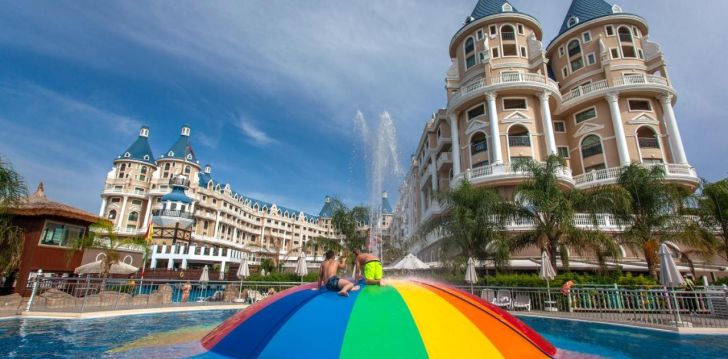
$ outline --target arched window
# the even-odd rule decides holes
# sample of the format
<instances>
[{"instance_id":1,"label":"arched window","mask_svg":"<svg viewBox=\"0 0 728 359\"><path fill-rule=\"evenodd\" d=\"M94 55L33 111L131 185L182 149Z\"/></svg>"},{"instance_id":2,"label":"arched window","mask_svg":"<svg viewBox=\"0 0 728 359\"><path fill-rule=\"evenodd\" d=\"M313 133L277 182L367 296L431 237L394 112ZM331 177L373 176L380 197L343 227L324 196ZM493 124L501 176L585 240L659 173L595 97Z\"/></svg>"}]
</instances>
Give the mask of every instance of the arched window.
<instances>
[{"instance_id":1,"label":"arched window","mask_svg":"<svg viewBox=\"0 0 728 359\"><path fill-rule=\"evenodd\" d=\"M579 23L579 18L574 16L573 16L569 18L567 25L567 27L571 28Z\"/></svg>"},{"instance_id":2,"label":"arched window","mask_svg":"<svg viewBox=\"0 0 728 359\"><path fill-rule=\"evenodd\" d=\"M170 165L170 163L166 163L164 166L164 170L163 177L165 178L169 177Z\"/></svg>"},{"instance_id":3,"label":"arched window","mask_svg":"<svg viewBox=\"0 0 728 359\"><path fill-rule=\"evenodd\" d=\"M618 34L620 43L622 50L622 57L627 58L637 58L636 53L633 41L633 37L630 28L625 26L621 26L618 30Z\"/></svg>"},{"instance_id":4,"label":"arched window","mask_svg":"<svg viewBox=\"0 0 728 359\"><path fill-rule=\"evenodd\" d=\"M191 167L189 166L185 166L184 173L188 175L189 175L191 171Z\"/></svg>"},{"instance_id":5,"label":"arched window","mask_svg":"<svg viewBox=\"0 0 728 359\"><path fill-rule=\"evenodd\" d=\"M125 174L126 168L127 167L125 163L122 163L119 167L118 179L119 178L124 178Z\"/></svg>"},{"instance_id":6,"label":"arched window","mask_svg":"<svg viewBox=\"0 0 728 359\"><path fill-rule=\"evenodd\" d=\"M139 216L138 212L134 211L129 214L128 219L130 221L137 221Z\"/></svg>"},{"instance_id":7,"label":"arched window","mask_svg":"<svg viewBox=\"0 0 728 359\"><path fill-rule=\"evenodd\" d=\"M651 127L647 126L642 126L637 131L637 136L639 147L643 149L651 148L656 149L660 149L658 138L655 132Z\"/></svg>"},{"instance_id":8,"label":"arched window","mask_svg":"<svg viewBox=\"0 0 728 359\"><path fill-rule=\"evenodd\" d=\"M115 210L111 210L108 215L108 219L112 220L116 219L117 213L117 211Z\"/></svg>"},{"instance_id":9,"label":"arched window","mask_svg":"<svg viewBox=\"0 0 728 359\"><path fill-rule=\"evenodd\" d=\"M601 140L598 136L594 135L589 135L582 140L581 144L581 148L582 158L587 158L596 155L602 154L603 150Z\"/></svg>"},{"instance_id":10,"label":"arched window","mask_svg":"<svg viewBox=\"0 0 728 359\"><path fill-rule=\"evenodd\" d=\"M142 166L140 171L139 180L141 181L145 181L146 179L146 175L148 172L148 170L146 166Z\"/></svg>"},{"instance_id":11,"label":"arched window","mask_svg":"<svg viewBox=\"0 0 728 359\"><path fill-rule=\"evenodd\" d=\"M584 67L584 65L581 48L579 40L575 39L568 43L567 47L570 65L571 67L571 71L574 72Z\"/></svg>"},{"instance_id":12,"label":"arched window","mask_svg":"<svg viewBox=\"0 0 728 359\"><path fill-rule=\"evenodd\" d=\"M528 129L521 125L513 125L508 131L508 141L509 147L531 147L530 139L530 135Z\"/></svg>"},{"instance_id":13,"label":"arched window","mask_svg":"<svg viewBox=\"0 0 728 359\"><path fill-rule=\"evenodd\" d=\"M516 38L515 31L514 27L510 25L503 25L501 28L501 41L502 51L503 56L518 56L517 46L515 42Z\"/></svg>"},{"instance_id":14,"label":"arched window","mask_svg":"<svg viewBox=\"0 0 728 359\"><path fill-rule=\"evenodd\" d=\"M476 132L471 138L470 144L471 150L471 167L475 168L484 166L488 164L488 159L485 153L488 150L487 141L485 134L481 132Z\"/></svg>"},{"instance_id":15,"label":"arched window","mask_svg":"<svg viewBox=\"0 0 728 359\"><path fill-rule=\"evenodd\" d=\"M464 48L466 63L466 69L468 69L473 66L474 66L476 61L475 52L475 43L473 38L471 37L470 37L465 41Z\"/></svg>"}]
</instances>

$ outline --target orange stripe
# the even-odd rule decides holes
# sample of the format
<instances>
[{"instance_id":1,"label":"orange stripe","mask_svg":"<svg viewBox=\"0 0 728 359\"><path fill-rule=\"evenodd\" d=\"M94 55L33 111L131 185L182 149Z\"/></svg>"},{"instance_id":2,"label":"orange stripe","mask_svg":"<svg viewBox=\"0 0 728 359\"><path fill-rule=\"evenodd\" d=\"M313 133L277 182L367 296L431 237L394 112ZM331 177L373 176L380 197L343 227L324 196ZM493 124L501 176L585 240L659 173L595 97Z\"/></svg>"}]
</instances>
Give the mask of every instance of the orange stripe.
<instances>
[{"instance_id":1,"label":"orange stripe","mask_svg":"<svg viewBox=\"0 0 728 359\"><path fill-rule=\"evenodd\" d=\"M430 290L446 300L453 306L466 316L499 350L505 358L550 358L534 345L534 344L527 340L512 327L495 317L497 315L484 306L469 299L454 295L434 286L418 283L417 284Z\"/></svg>"}]
</instances>

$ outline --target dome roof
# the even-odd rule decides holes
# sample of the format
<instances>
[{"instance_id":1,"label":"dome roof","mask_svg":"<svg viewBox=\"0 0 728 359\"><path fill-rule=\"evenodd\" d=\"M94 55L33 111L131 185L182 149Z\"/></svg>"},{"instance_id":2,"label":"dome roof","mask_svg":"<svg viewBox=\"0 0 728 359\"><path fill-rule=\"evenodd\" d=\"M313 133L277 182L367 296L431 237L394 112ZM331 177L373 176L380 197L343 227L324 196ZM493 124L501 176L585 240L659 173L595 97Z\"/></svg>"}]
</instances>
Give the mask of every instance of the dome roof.
<instances>
[{"instance_id":1,"label":"dome roof","mask_svg":"<svg viewBox=\"0 0 728 359\"><path fill-rule=\"evenodd\" d=\"M169 201L170 202L181 202L189 205L193 201L185 193L184 187L174 186L171 192L167 193L166 195L162 196L161 201L165 202Z\"/></svg>"},{"instance_id":2,"label":"dome roof","mask_svg":"<svg viewBox=\"0 0 728 359\"><path fill-rule=\"evenodd\" d=\"M325 201L324 205L319 213L318 217L323 218L331 218L333 217L334 209L334 205L332 200L331 197L327 196L325 200Z\"/></svg>"},{"instance_id":3,"label":"dome roof","mask_svg":"<svg viewBox=\"0 0 728 359\"><path fill-rule=\"evenodd\" d=\"M165 158L170 158L187 161L196 164L198 163L196 156L192 148L190 138L190 129L188 125L184 125L180 136L178 140L170 147L170 149L161 156L160 159Z\"/></svg>"},{"instance_id":4,"label":"dome roof","mask_svg":"<svg viewBox=\"0 0 728 359\"><path fill-rule=\"evenodd\" d=\"M594 19L614 14L613 6L603 0L573 0L569 9L565 17L559 33L557 37L569 30L570 28Z\"/></svg>"},{"instance_id":5,"label":"dome roof","mask_svg":"<svg viewBox=\"0 0 728 359\"><path fill-rule=\"evenodd\" d=\"M518 10L514 7L506 0L479 0L470 16L472 17L471 21L481 18L501 13L508 13L513 12L518 13ZM510 11L507 10L510 8Z\"/></svg>"},{"instance_id":6,"label":"dome roof","mask_svg":"<svg viewBox=\"0 0 728 359\"><path fill-rule=\"evenodd\" d=\"M133 144L125 151L119 155L117 159L122 160L134 160L144 162L155 165L154 157L149 143L148 138L149 131L148 127L144 126L140 130L139 136Z\"/></svg>"}]
</instances>

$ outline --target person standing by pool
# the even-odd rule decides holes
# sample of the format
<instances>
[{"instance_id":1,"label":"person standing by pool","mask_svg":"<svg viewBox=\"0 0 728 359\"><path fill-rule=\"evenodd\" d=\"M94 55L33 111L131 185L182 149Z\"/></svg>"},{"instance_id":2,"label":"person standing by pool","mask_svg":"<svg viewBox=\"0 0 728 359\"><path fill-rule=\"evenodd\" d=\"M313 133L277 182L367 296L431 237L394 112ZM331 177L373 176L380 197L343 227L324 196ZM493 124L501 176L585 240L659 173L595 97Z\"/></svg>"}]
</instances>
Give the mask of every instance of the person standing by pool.
<instances>
[{"instance_id":1,"label":"person standing by pool","mask_svg":"<svg viewBox=\"0 0 728 359\"><path fill-rule=\"evenodd\" d=\"M181 301L182 303L186 303L188 301L190 292L192 287L189 281L187 281L182 287L182 297Z\"/></svg>"},{"instance_id":2,"label":"person standing by pool","mask_svg":"<svg viewBox=\"0 0 728 359\"><path fill-rule=\"evenodd\" d=\"M328 290L337 291L342 296L349 296L348 292L351 290L359 290L358 286L354 286L354 284L348 280L338 277L337 274L338 270L345 268L345 264L336 260L334 251L330 250L325 253L325 261L321 263L318 285L318 290L324 285Z\"/></svg>"},{"instance_id":3,"label":"person standing by pool","mask_svg":"<svg viewBox=\"0 0 728 359\"><path fill-rule=\"evenodd\" d=\"M380 259L369 253L364 253L359 249L354 249L353 252L355 256L355 271L354 275L355 279L363 275L366 284L375 284L380 286L383 285L382 276L383 278L383 271Z\"/></svg>"}]
</instances>

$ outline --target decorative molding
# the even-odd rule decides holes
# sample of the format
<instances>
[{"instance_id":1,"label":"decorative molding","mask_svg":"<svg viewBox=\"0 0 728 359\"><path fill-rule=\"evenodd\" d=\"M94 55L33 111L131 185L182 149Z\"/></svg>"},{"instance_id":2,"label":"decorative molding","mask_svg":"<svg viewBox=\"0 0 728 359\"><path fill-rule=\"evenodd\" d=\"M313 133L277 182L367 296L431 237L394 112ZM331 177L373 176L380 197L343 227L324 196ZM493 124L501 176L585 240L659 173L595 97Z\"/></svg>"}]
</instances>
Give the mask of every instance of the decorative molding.
<instances>
[{"instance_id":1,"label":"decorative molding","mask_svg":"<svg viewBox=\"0 0 728 359\"><path fill-rule=\"evenodd\" d=\"M578 138L590 133L600 130L605 128L605 126L603 125L591 123L584 123L584 124L580 126L574 134L573 136L574 138Z\"/></svg>"},{"instance_id":2,"label":"decorative molding","mask_svg":"<svg viewBox=\"0 0 728 359\"><path fill-rule=\"evenodd\" d=\"M505 124L506 123L513 124L518 123L522 124L533 123L533 119L530 118L521 112L520 111L516 111L502 119L500 122Z\"/></svg>"},{"instance_id":3,"label":"decorative molding","mask_svg":"<svg viewBox=\"0 0 728 359\"><path fill-rule=\"evenodd\" d=\"M610 92L606 94L605 93L605 98L608 102L612 103L614 102L618 102L619 98L619 93L617 92Z\"/></svg>"},{"instance_id":4,"label":"decorative molding","mask_svg":"<svg viewBox=\"0 0 728 359\"><path fill-rule=\"evenodd\" d=\"M641 113L633 118L633 119L627 121L627 124L634 125L644 125L642 124L658 125L659 122L654 118L646 113Z\"/></svg>"},{"instance_id":5,"label":"decorative molding","mask_svg":"<svg viewBox=\"0 0 728 359\"><path fill-rule=\"evenodd\" d=\"M489 126L489 122L483 118L476 118L470 121L469 121L468 125L465 130L465 134L468 135L480 130L485 131L485 129Z\"/></svg>"}]
</instances>

